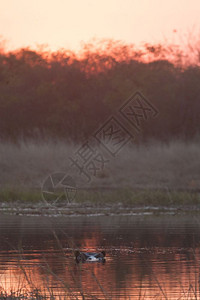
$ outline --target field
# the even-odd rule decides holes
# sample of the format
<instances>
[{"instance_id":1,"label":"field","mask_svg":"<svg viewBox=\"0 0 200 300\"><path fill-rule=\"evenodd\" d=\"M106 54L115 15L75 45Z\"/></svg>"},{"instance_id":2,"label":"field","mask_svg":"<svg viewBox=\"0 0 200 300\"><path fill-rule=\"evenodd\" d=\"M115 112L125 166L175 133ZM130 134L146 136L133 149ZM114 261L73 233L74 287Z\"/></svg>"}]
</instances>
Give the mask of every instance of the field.
<instances>
[{"instance_id":1,"label":"field","mask_svg":"<svg viewBox=\"0 0 200 300\"><path fill-rule=\"evenodd\" d=\"M119 201L126 201L130 195L130 191L135 193L139 191L144 192L140 198L153 198L158 197L162 199L164 195L168 199L170 193L171 199L179 193L179 203L181 198L188 197L188 192L191 196L195 192L195 202L197 201L198 193L200 189L200 178L199 174L200 166L200 142L197 140L189 143L185 143L181 141L173 141L167 144L162 144L158 142L150 142L144 145L132 145L124 147L114 158L107 156L108 161L105 165L103 169L98 172L96 176L91 176L91 181L88 183L83 180L84 176L80 174L76 167L70 167L70 157L74 157L77 150L81 146L58 141L51 140L47 141L32 140L27 142L22 141L16 144L5 142L0 143L0 188L1 200L23 200L23 198L31 199L38 198L42 186L45 179L51 174L57 172L64 172L75 178L77 186L87 190L103 189L113 191L110 197L113 203L113 197ZM82 191L82 199L88 200ZM100 197L95 193L96 200ZM110 198L106 195L106 202ZM121 194L115 191L121 190Z\"/></svg>"}]
</instances>

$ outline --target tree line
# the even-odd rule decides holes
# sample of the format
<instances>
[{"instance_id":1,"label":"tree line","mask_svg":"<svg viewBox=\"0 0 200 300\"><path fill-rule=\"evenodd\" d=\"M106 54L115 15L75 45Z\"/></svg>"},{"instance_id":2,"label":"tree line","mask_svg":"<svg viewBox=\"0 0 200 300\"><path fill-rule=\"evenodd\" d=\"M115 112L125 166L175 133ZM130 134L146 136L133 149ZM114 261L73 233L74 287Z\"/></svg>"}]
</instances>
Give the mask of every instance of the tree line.
<instances>
[{"instance_id":1,"label":"tree line","mask_svg":"<svg viewBox=\"0 0 200 300\"><path fill-rule=\"evenodd\" d=\"M16 141L21 138L25 139L39 137L44 138L59 138L68 140L79 141L90 136L98 127L122 105L127 97L135 91L140 91L157 109L159 113L158 117L144 124L140 137L141 141L152 138L157 140L166 141L173 139L191 139L198 135L200 130L200 72L199 61L184 64L179 52L169 54L164 46L158 45L145 45L145 51L137 50L132 46L113 41L110 41L96 48L89 44L84 47L82 53L78 55L70 51L62 50L52 53L40 50L22 49L10 52L1 51L0 56L0 138Z\"/></svg>"}]
</instances>

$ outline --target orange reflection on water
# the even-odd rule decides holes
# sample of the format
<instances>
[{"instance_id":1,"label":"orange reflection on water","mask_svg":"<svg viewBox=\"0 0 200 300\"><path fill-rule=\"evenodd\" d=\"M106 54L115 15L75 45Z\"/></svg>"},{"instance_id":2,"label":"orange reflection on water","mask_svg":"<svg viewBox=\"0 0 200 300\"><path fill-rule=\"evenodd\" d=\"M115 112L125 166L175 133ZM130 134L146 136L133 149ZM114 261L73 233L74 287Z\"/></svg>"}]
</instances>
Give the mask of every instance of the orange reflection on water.
<instances>
[{"instance_id":1,"label":"orange reflection on water","mask_svg":"<svg viewBox=\"0 0 200 300\"><path fill-rule=\"evenodd\" d=\"M21 290L21 293L30 292L38 288L42 294L48 295L52 290L55 296L74 295L81 299L81 294L98 296L100 298L124 299L141 295L141 299L177 299L182 296L182 299L200 299L199 294L199 264L200 258L199 251L196 247L193 252L191 248L188 253L178 253L175 248L172 252L169 248L166 254L166 249L154 249L150 253L147 251L142 253L138 250L131 254L125 253L121 249L118 254L113 254L108 252L107 262L105 264L99 263L94 263L76 264L72 252L66 252L65 256L60 252L52 249L48 251L31 253L25 252L23 258L11 252L2 266L1 273L1 290L8 292ZM92 245L91 241L95 241L95 237L91 236L85 240L84 245L88 247Z\"/></svg>"}]
</instances>

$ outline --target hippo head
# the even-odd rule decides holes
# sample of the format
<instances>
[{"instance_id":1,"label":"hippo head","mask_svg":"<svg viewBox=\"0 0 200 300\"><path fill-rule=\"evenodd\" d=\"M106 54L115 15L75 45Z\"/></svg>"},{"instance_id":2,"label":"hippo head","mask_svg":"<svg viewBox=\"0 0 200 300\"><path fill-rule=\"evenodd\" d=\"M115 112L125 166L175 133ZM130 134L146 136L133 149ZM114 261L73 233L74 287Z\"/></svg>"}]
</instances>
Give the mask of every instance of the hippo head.
<instances>
[{"instance_id":1,"label":"hippo head","mask_svg":"<svg viewBox=\"0 0 200 300\"><path fill-rule=\"evenodd\" d=\"M75 255L76 261L77 263L82 262L105 262L105 255L106 255L105 251L95 253L91 252L81 252L77 250L76 252L75 250Z\"/></svg>"}]
</instances>

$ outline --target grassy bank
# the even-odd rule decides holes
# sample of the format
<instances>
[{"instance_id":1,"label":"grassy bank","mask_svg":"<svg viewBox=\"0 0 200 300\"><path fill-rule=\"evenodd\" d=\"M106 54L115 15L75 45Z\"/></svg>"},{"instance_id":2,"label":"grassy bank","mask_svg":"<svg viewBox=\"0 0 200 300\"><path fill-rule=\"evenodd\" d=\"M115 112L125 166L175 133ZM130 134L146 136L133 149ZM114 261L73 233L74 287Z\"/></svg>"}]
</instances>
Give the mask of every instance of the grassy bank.
<instances>
[{"instance_id":1,"label":"grassy bank","mask_svg":"<svg viewBox=\"0 0 200 300\"><path fill-rule=\"evenodd\" d=\"M156 142L149 142L148 144L139 146L133 144L123 148L115 158L107 156L108 161L104 168L91 178L89 183L83 183L83 178L75 168L69 167L69 157L74 156L80 145L67 144L65 142L48 140L44 142L38 141L20 142L16 144L8 143L0 143L0 203L18 203L32 205L45 204L42 198L41 188L45 179L51 174L57 172L62 172L68 174L74 178L77 185L78 192L73 203L78 204L88 203L92 206L118 205L127 206L187 206L193 205L198 206L200 202L200 178L199 174L200 166L200 142L197 140L187 144L180 141L175 141L167 144L163 144ZM67 201L66 195L62 195L61 201L56 202L56 206L66 206ZM54 196L46 202L54 202ZM100 147L98 151L103 151Z\"/></svg>"},{"instance_id":2,"label":"grassy bank","mask_svg":"<svg viewBox=\"0 0 200 300\"><path fill-rule=\"evenodd\" d=\"M12 190L6 189L4 190L0 190L0 212L4 213L24 215L47 215L51 216L56 215L87 215L100 214L104 215L119 214L131 214L148 212L152 214L163 213L163 212L168 213L200 213L200 196L198 192L159 190L133 190L129 189L107 190L78 190L75 199L70 203L63 193L63 199L56 201L53 198L44 200L40 191L20 190Z\"/></svg>"},{"instance_id":3,"label":"grassy bank","mask_svg":"<svg viewBox=\"0 0 200 300\"><path fill-rule=\"evenodd\" d=\"M73 201L68 201L64 194L62 199L56 202L56 206L62 206L70 203L89 203L92 205L99 205L119 203L123 204L124 206L131 205L135 206L140 205L156 205L160 206L183 205L200 205L200 193L196 191L166 190L158 190L142 189L134 190L126 188L122 189L114 189L110 190L106 189L98 189L78 190L75 197ZM35 190L7 188L2 188L0 191L0 195L1 203L10 203L18 201L18 202L25 203L36 204L44 202L41 190ZM50 203L50 204L54 202L55 198L54 197L52 201L47 199L46 201Z\"/></svg>"}]
</instances>

